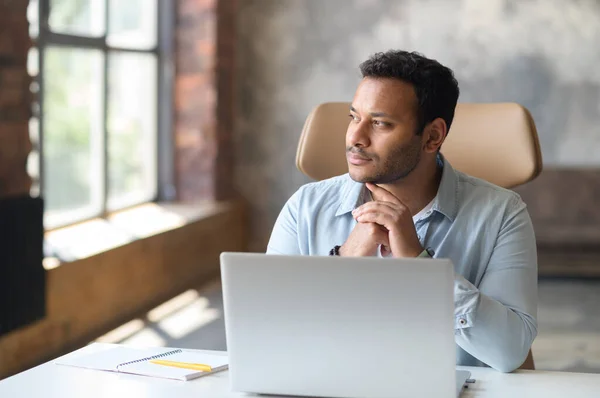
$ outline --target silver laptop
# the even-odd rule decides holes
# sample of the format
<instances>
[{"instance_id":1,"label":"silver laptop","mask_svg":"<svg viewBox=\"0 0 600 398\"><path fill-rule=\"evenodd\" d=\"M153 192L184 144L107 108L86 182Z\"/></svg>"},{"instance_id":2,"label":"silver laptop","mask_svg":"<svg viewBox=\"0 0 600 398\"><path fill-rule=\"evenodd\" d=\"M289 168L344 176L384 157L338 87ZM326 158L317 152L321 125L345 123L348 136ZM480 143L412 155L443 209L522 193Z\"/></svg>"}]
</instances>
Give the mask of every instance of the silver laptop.
<instances>
[{"instance_id":1,"label":"silver laptop","mask_svg":"<svg viewBox=\"0 0 600 398\"><path fill-rule=\"evenodd\" d=\"M430 259L409 259L353 258L302 256L284 256L244 253L222 253L221 260L225 323L232 391L252 393L345 398L372 397L457 397L470 373L455 371L455 345L453 327L453 268L450 260Z\"/></svg>"}]
</instances>

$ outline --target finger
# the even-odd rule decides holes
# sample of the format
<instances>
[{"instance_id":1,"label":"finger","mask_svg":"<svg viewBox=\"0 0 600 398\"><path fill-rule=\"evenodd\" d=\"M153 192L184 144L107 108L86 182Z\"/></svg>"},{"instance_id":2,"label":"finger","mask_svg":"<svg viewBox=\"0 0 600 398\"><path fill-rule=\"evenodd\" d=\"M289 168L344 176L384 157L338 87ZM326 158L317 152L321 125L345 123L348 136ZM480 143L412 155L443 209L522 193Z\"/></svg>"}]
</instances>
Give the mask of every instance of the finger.
<instances>
[{"instance_id":1,"label":"finger","mask_svg":"<svg viewBox=\"0 0 600 398\"><path fill-rule=\"evenodd\" d=\"M396 203L403 203L398 198L389 191L384 188L379 186L372 183L366 183L365 185L369 191L386 201Z\"/></svg>"},{"instance_id":2,"label":"finger","mask_svg":"<svg viewBox=\"0 0 600 398\"><path fill-rule=\"evenodd\" d=\"M395 209L403 209L405 206L396 202L382 201L377 200L379 201L371 201L363 204L355 209L356 212L356 210L360 210L372 208L377 208L381 206L383 206Z\"/></svg>"},{"instance_id":3,"label":"finger","mask_svg":"<svg viewBox=\"0 0 600 398\"><path fill-rule=\"evenodd\" d=\"M396 203L378 201L374 201L363 204L351 212L355 219L362 214L369 212L380 212L396 214L400 214L406 210L403 206Z\"/></svg>"},{"instance_id":4,"label":"finger","mask_svg":"<svg viewBox=\"0 0 600 398\"><path fill-rule=\"evenodd\" d=\"M364 221L361 222L357 220L356 221L363 224L372 224L378 227L383 234L382 236L386 236L385 240L386 238L387 240L387 235L389 232L389 230L384 226L380 224L364 220ZM381 243L380 241L379 243Z\"/></svg>"},{"instance_id":5,"label":"finger","mask_svg":"<svg viewBox=\"0 0 600 398\"><path fill-rule=\"evenodd\" d=\"M365 222L360 224L373 226L376 229L369 234L370 238L376 243L380 245L384 245L388 247L390 246L389 237L389 230L383 226L376 223Z\"/></svg>"},{"instance_id":6,"label":"finger","mask_svg":"<svg viewBox=\"0 0 600 398\"><path fill-rule=\"evenodd\" d=\"M366 212L368 213L363 213L356 218L357 222L365 223L369 222L378 224L384 227L389 230L394 230L394 219L393 215L388 214L380 212Z\"/></svg>"}]
</instances>

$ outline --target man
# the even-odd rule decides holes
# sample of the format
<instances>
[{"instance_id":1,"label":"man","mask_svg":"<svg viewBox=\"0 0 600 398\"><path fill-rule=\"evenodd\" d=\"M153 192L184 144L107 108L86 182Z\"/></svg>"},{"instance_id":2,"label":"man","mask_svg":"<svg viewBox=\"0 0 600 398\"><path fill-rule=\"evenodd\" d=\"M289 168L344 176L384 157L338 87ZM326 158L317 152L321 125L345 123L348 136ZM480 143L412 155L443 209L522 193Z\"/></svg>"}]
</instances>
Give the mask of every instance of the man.
<instances>
[{"instance_id":1,"label":"man","mask_svg":"<svg viewBox=\"0 0 600 398\"><path fill-rule=\"evenodd\" d=\"M353 99L346 139L348 174L303 186L288 201L277 220L267 249L267 253L293 255L389 256L401 258L431 256L451 259L455 268L455 337L457 345L457 365L488 366L508 373L523 364L537 332L537 256L533 228L525 205L518 194L454 170L439 152L451 125L459 93L458 85L451 70L417 53L390 51L376 54L360 65L363 78Z\"/></svg>"}]
</instances>

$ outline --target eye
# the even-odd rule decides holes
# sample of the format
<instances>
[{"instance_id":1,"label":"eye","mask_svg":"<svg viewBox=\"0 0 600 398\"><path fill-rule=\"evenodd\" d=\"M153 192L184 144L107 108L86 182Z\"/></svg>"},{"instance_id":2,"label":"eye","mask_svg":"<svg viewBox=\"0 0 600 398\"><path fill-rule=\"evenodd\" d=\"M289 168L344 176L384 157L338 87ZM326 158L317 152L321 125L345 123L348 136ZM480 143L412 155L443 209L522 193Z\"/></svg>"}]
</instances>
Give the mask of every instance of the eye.
<instances>
[{"instance_id":1,"label":"eye","mask_svg":"<svg viewBox=\"0 0 600 398\"><path fill-rule=\"evenodd\" d=\"M388 123L383 121L377 120L373 120L373 125L379 127L388 127L391 125Z\"/></svg>"},{"instance_id":2,"label":"eye","mask_svg":"<svg viewBox=\"0 0 600 398\"><path fill-rule=\"evenodd\" d=\"M352 119L352 121L358 122L360 120L358 116L351 114L347 115Z\"/></svg>"}]
</instances>

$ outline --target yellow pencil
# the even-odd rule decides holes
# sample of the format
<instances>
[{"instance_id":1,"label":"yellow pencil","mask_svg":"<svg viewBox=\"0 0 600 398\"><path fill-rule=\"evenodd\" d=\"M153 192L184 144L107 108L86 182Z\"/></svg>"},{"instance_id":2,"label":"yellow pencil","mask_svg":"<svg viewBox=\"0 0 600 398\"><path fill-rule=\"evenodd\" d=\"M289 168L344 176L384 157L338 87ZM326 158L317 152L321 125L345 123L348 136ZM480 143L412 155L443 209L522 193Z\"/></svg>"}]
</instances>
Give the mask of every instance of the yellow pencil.
<instances>
[{"instance_id":1,"label":"yellow pencil","mask_svg":"<svg viewBox=\"0 0 600 398\"><path fill-rule=\"evenodd\" d=\"M164 360L151 360L150 363L161 365L181 368L201 371L208 372L212 371L211 366L205 364L189 363L172 361Z\"/></svg>"}]
</instances>

